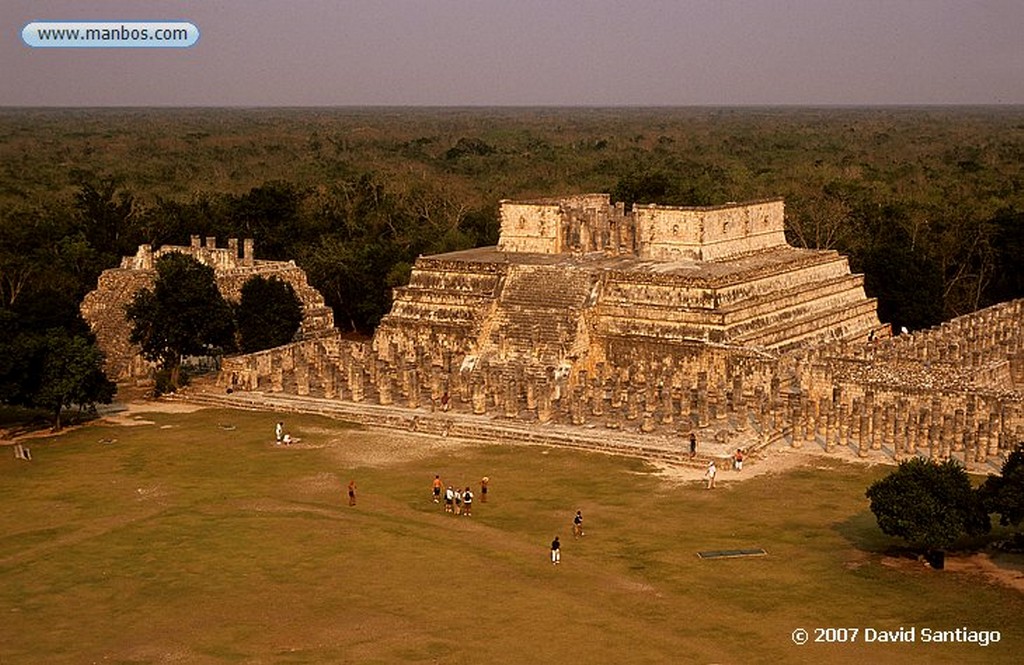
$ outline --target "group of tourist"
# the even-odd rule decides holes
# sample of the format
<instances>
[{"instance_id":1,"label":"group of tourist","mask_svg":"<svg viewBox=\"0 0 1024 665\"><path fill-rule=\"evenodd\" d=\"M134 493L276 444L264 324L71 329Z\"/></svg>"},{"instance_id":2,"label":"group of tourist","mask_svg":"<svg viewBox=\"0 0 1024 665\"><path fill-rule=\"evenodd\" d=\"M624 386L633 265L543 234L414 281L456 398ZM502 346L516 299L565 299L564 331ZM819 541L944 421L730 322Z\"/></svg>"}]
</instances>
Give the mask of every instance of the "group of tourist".
<instances>
[{"instance_id":1,"label":"group of tourist","mask_svg":"<svg viewBox=\"0 0 1024 665\"><path fill-rule=\"evenodd\" d=\"M706 481L706 489L713 489L715 486L715 481L717 474L717 468L713 459L708 464L704 477ZM732 458L734 471L742 471L745 454L742 449L737 449Z\"/></svg>"},{"instance_id":2,"label":"group of tourist","mask_svg":"<svg viewBox=\"0 0 1024 665\"><path fill-rule=\"evenodd\" d=\"M471 516L474 498L474 494L468 485L463 490L449 484L445 487L439 475L435 475L432 487L432 495L434 503L443 503L445 512L450 514L466 516ZM489 477L485 476L480 480L480 503L486 503L489 483Z\"/></svg>"}]
</instances>

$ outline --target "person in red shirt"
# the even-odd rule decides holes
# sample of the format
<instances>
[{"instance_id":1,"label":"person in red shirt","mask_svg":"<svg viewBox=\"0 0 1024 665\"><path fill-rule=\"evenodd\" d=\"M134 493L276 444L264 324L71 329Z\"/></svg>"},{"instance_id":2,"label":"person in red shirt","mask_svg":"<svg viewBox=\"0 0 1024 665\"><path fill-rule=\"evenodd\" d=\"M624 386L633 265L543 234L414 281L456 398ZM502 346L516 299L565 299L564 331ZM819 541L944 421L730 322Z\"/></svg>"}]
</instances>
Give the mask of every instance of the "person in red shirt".
<instances>
[{"instance_id":1,"label":"person in red shirt","mask_svg":"<svg viewBox=\"0 0 1024 665\"><path fill-rule=\"evenodd\" d=\"M433 499L434 503L439 503L441 495L442 487L442 483L439 477L439 475L435 475L435 478L433 482Z\"/></svg>"}]
</instances>

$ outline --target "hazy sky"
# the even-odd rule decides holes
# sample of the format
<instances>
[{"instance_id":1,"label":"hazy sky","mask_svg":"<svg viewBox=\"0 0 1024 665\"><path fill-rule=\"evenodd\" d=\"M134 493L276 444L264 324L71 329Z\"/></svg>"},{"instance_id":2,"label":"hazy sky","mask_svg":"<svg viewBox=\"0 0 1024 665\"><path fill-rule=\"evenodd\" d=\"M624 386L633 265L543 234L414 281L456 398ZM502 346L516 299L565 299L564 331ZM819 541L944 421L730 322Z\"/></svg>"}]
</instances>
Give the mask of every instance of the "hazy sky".
<instances>
[{"instance_id":1,"label":"hazy sky","mask_svg":"<svg viewBox=\"0 0 1024 665\"><path fill-rule=\"evenodd\" d=\"M1024 0L208 0L204 1L0 0L0 105L143 106L473 105L1024 104ZM42 20L173 20L192 21L202 34L191 49L41 49L25 46L20 32L28 22Z\"/></svg>"}]
</instances>

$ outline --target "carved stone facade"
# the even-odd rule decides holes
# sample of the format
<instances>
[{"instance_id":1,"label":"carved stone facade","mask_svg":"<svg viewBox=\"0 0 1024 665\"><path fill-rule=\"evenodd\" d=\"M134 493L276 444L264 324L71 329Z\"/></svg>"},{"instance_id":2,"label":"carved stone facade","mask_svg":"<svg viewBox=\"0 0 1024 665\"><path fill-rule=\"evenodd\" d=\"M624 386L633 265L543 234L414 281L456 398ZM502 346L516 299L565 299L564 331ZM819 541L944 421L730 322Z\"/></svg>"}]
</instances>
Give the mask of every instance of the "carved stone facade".
<instances>
[{"instance_id":1,"label":"carved stone facade","mask_svg":"<svg viewBox=\"0 0 1024 665\"><path fill-rule=\"evenodd\" d=\"M392 311L383 320L370 344L322 336L257 354L225 359L220 377L221 387L390 405L424 413L448 409L516 422L557 423L607 431L679 436L694 430L746 446L783 438L796 448L813 442L829 451L843 445L862 454L955 456L971 464L997 458L1024 435L1019 387L1024 377L1023 303L1017 300L957 319L932 330L892 338L877 318L875 302L864 295L862 277L850 274L846 259L832 251L796 249L785 244L781 200L703 208L635 207L629 212L600 194L563 199L502 203L499 246L419 258L407 286L396 289Z\"/></svg>"},{"instance_id":2,"label":"carved stone facade","mask_svg":"<svg viewBox=\"0 0 1024 665\"><path fill-rule=\"evenodd\" d=\"M156 277L155 261L165 254L175 252L188 255L213 268L217 286L226 300L237 303L241 296L241 289L245 282L254 276L270 277L275 276L292 285L303 306L303 319L296 339L304 339L333 331L333 312L325 304L321 295L308 284L305 273L292 262L255 260L253 239L244 239L240 253L238 239L229 239L227 248L218 248L216 238L192 236L190 246L164 246L155 251L148 245L140 246L135 256L123 257L120 267L103 271L99 278L97 288L84 298L81 310L106 357L106 372L111 378L119 381L152 376L153 365L141 357L138 347L129 343L130 324L125 317L125 308L138 290L153 287Z\"/></svg>"}]
</instances>

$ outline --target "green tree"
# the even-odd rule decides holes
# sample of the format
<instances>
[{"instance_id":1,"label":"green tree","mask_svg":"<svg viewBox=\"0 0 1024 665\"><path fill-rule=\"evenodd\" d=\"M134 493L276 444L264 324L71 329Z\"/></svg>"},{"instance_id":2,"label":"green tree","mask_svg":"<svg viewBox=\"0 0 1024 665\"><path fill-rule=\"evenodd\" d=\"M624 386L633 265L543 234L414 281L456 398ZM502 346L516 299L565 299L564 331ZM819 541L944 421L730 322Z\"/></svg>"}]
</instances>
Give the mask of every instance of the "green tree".
<instances>
[{"instance_id":1,"label":"green tree","mask_svg":"<svg viewBox=\"0 0 1024 665\"><path fill-rule=\"evenodd\" d=\"M144 357L169 371L172 390L180 387L180 371L182 360L187 356L210 356L234 349L234 323L231 309L220 293L215 283L213 269L200 263L191 257L178 253L169 253L156 261L157 276L154 289L141 289L126 307L126 314L132 325L130 342L140 345Z\"/></svg>"},{"instance_id":2,"label":"green tree","mask_svg":"<svg viewBox=\"0 0 1024 665\"><path fill-rule=\"evenodd\" d=\"M1019 444L1016 449L1008 457L1003 465L1000 476L994 476L990 475L980 489L981 496L987 512L1000 514L1000 525L1018 527L1024 519L1024 444Z\"/></svg>"},{"instance_id":3,"label":"green tree","mask_svg":"<svg viewBox=\"0 0 1024 665\"><path fill-rule=\"evenodd\" d=\"M29 400L31 406L48 409L53 415L55 429L61 429L61 415L63 410L75 405L91 409L97 403L110 403L116 389L115 384L107 378L102 369L103 354L91 341L80 335L71 336L64 330L56 329L48 332L41 340L41 352L39 362L38 385Z\"/></svg>"},{"instance_id":4,"label":"green tree","mask_svg":"<svg viewBox=\"0 0 1024 665\"><path fill-rule=\"evenodd\" d=\"M291 284L275 276L268 278L256 276L246 281L241 290L240 302L236 309L240 351L249 353L286 344L292 341L301 324L303 316L303 307Z\"/></svg>"},{"instance_id":5,"label":"green tree","mask_svg":"<svg viewBox=\"0 0 1024 665\"><path fill-rule=\"evenodd\" d=\"M84 408L91 408L97 403L110 403L116 387L105 375L102 368L103 356L90 337L61 328L53 328L41 333L25 326L29 321L10 310L0 306L0 327L5 333L0 339L0 403L45 409L54 415L54 429L60 429L62 411L74 405Z\"/></svg>"},{"instance_id":6,"label":"green tree","mask_svg":"<svg viewBox=\"0 0 1024 665\"><path fill-rule=\"evenodd\" d=\"M940 463L916 457L900 463L896 471L872 484L865 493L880 528L886 534L904 539L913 545L936 549L950 546L964 535L980 535L989 531L990 525L988 516L977 493L973 490L965 469L953 459Z\"/></svg>"}]
</instances>

